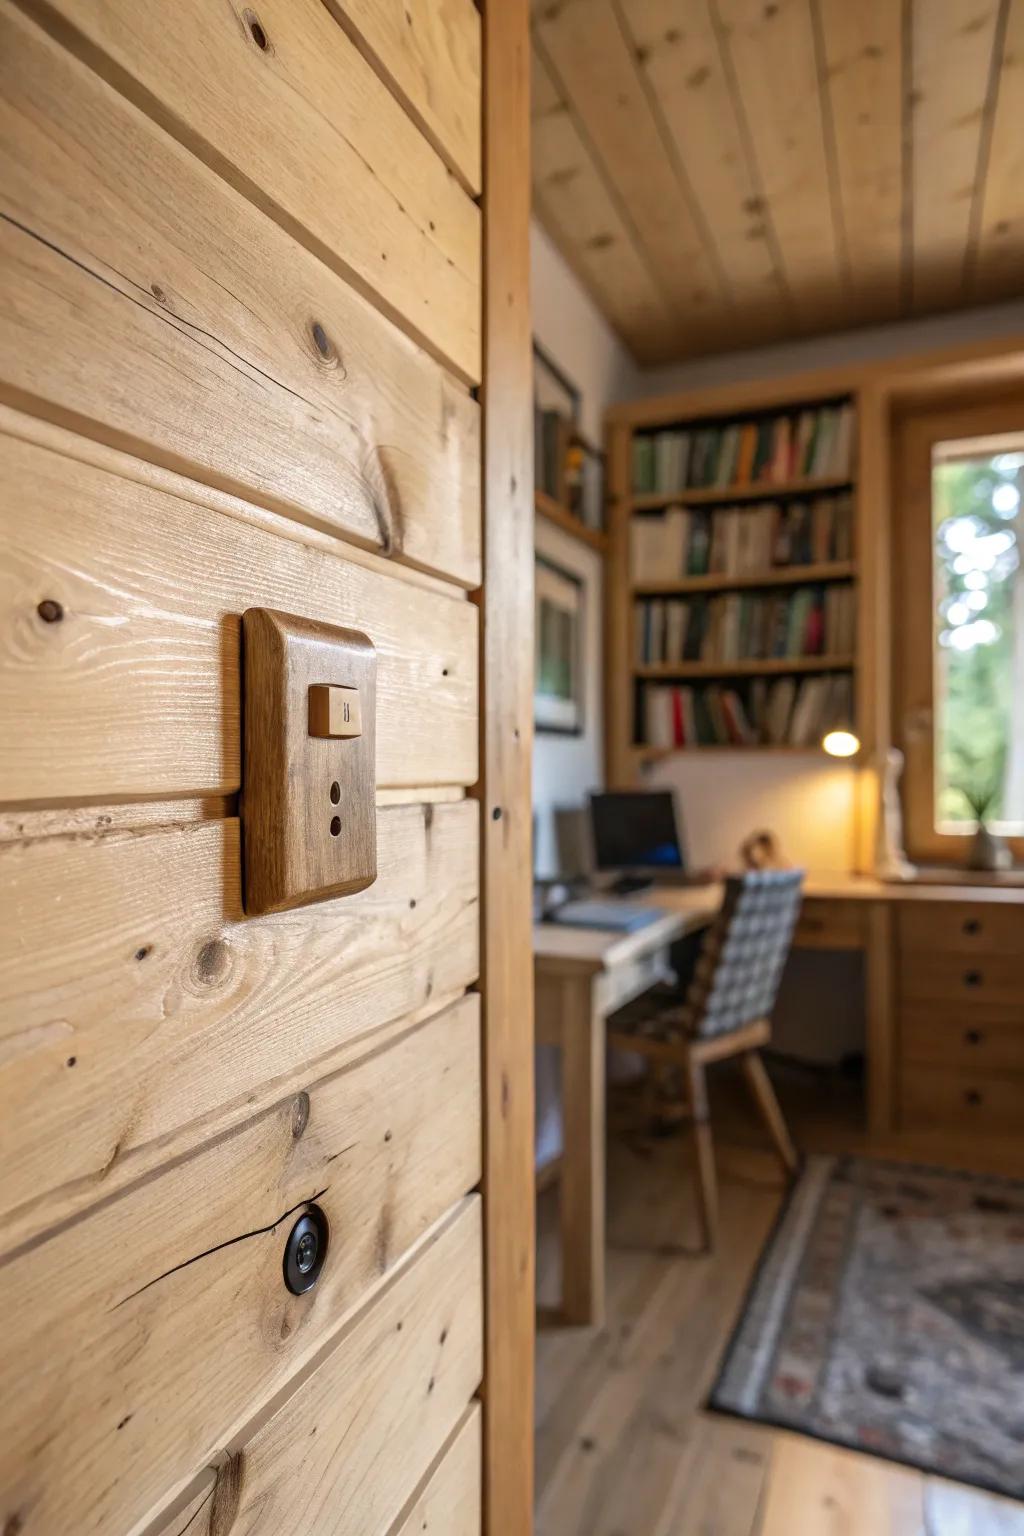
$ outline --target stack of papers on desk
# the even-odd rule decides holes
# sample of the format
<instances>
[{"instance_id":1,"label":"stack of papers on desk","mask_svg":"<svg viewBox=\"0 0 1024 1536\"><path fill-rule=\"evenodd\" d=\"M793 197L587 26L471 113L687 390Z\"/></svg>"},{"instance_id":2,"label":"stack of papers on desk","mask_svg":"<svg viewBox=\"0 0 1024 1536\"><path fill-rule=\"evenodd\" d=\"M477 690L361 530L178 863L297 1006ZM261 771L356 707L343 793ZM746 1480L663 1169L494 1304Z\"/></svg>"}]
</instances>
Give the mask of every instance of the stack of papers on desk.
<instances>
[{"instance_id":1,"label":"stack of papers on desk","mask_svg":"<svg viewBox=\"0 0 1024 1536\"><path fill-rule=\"evenodd\" d=\"M622 932L633 932L649 925L664 915L663 910L655 907L635 905L615 899L582 899L566 902L551 915L550 920L565 925Z\"/></svg>"}]
</instances>

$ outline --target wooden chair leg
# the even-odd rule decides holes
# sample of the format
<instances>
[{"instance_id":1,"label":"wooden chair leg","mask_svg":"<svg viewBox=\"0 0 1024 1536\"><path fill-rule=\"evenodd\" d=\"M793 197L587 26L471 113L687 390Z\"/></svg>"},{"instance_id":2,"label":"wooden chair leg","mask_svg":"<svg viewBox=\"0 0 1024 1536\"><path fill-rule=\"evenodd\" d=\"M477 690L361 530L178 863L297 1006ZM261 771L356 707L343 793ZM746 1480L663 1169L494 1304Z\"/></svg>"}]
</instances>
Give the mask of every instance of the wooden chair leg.
<instances>
[{"instance_id":1,"label":"wooden chair leg","mask_svg":"<svg viewBox=\"0 0 1024 1536\"><path fill-rule=\"evenodd\" d=\"M696 1152L698 1179L697 1186L698 1208L702 1229L704 1250L710 1252L715 1246L718 1216L718 1190L706 1084L705 1070L702 1064L691 1057L687 1060L686 1073L693 1123L694 1144Z\"/></svg>"},{"instance_id":2,"label":"wooden chair leg","mask_svg":"<svg viewBox=\"0 0 1024 1536\"><path fill-rule=\"evenodd\" d=\"M798 1157L784 1120L777 1098L759 1052L754 1050L743 1053L742 1062L747 1081L759 1112L765 1124L774 1147L786 1172L791 1175L797 1170Z\"/></svg>"}]
</instances>

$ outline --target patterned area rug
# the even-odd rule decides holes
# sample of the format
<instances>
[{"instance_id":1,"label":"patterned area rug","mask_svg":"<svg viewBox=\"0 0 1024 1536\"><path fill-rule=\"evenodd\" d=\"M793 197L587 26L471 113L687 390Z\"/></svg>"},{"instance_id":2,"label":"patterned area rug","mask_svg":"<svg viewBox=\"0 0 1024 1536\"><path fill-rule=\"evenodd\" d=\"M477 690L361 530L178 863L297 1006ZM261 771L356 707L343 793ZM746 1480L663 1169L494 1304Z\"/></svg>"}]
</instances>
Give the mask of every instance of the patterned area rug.
<instances>
[{"instance_id":1,"label":"patterned area rug","mask_svg":"<svg viewBox=\"0 0 1024 1536\"><path fill-rule=\"evenodd\" d=\"M1009 1496L1024 1499L1024 1183L865 1159L816 1157L809 1160L768 1242L710 1399L710 1408L800 1432Z\"/></svg>"}]
</instances>

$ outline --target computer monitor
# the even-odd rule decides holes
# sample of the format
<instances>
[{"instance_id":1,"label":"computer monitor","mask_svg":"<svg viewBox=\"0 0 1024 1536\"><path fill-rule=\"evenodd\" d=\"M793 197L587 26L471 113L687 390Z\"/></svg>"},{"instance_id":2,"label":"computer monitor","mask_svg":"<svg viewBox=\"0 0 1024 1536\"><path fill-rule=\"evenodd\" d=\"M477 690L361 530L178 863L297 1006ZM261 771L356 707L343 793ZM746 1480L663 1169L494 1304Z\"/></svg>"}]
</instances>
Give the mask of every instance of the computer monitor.
<instances>
[{"instance_id":1,"label":"computer monitor","mask_svg":"<svg viewBox=\"0 0 1024 1536\"><path fill-rule=\"evenodd\" d=\"M684 848L676 813L675 798L671 791L614 791L590 795L590 810L595 864L598 871L665 879L683 876L686 865Z\"/></svg>"}]
</instances>

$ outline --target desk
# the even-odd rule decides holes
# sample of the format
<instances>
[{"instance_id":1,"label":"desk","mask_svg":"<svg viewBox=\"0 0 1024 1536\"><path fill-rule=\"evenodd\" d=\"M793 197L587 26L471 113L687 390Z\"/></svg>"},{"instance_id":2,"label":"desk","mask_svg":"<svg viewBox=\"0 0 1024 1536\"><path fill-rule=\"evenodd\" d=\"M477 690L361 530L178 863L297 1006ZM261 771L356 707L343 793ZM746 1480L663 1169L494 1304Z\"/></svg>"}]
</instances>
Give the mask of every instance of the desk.
<instances>
[{"instance_id":1,"label":"desk","mask_svg":"<svg viewBox=\"0 0 1024 1536\"><path fill-rule=\"evenodd\" d=\"M692 903L682 903L640 930L626 934L554 924L538 924L534 930L536 1039L538 1043L560 1047L563 1148L559 1197L562 1259L562 1312L567 1321L578 1324L599 1323L604 1317L605 1194L605 1021L608 1015L646 991L669 973L669 946L679 938L708 924L719 901L716 889L708 886L698 893L679 890L674 895L698 896Z\"/></svg>"},{"instance_id":2,"label":"desk","mask_svg":"<svg viewBox=\"0 0 1024 1536\"><path fill-rule=\"evenodd\" d=\"M656 983L668 969L668 949L677 938L706 926L720 905L722 886L656 888L632 899L664 910L662 918L631 935L541 923L534 930L537 1043L557 1044L562 1054L563 1151L560 1195L563 1271L563 1314L570 1323L600 1324L604 1314L605 1182L605 1018ZM901 1008L911 1011L932 985L927 973L921 981L922 955L931 971L929 949L985 954L1024 946L993 914L1009 905L1018 908L1020 940L1024 941L1024 890L1021 886L921 881L901 884L846 874L811 874L804 883L804 905L794 938L795 948L863 950L866 963L866 1051L868 1128L883 1137L899 1127L902 1106L919 1125L922 1117L907 1089L923 1081L936 1091L948 1089L953 1068L948 1057L930 1065L929 1049L900 1036ZM960 1120L988 1111L989 1084L996 1091L1012 1052L1011 1069L1024 1079L1024 1032L1007 1045L1005 1032L992 1043L1004 1056L982 1065L979 1087L966 1088ZM932 1007L947 1052L953 1023L941 1008L951 1001L957 1010L984 1009L998 1022L998 1009L1005 1009L1007 981L1001 978L1002 993L991 1003L975 985L969 996L951 994ZM918 915L935 906L927 922L902 920L900 908ZM1024 963L1021 959L1012 979L1024 998ZM979 1046L972 1045L971 1070L976 1070Z\"/></svg>"}]
</instances>

